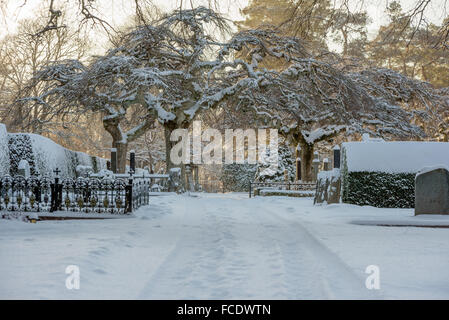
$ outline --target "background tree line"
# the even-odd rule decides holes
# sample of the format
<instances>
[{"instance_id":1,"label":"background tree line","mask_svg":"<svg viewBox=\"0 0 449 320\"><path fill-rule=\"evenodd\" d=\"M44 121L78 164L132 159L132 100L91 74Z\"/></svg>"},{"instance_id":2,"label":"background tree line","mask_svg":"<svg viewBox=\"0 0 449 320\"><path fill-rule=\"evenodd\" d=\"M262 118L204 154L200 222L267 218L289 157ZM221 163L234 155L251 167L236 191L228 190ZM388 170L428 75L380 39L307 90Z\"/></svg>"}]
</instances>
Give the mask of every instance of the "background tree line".
<instances>
[{"instance_id":1,"label":"background tree line","mask_svg":"<svg viewBox=\"0 0 449 320\"><path fill-rule=\"evenodd\" d=\"M447 97L449 59L446 34L448 17L438 25L415 20L426 10L426 3L418 1L413 12L405 12L398 1L389 2L386 11L389 23L381 26L374 37L368 38L369 13L361 6L354 10L344 1L339 5L327 0L250 0L242 12L244 20L235 22L236 35L225 45L219 44L227 35L212 40L208 24L212 20L221 31L232 26L208 10L208 23L198 24L199 15L194 17L198 28L189 33L178 25L194 26L180 16L170 27L159 29L164 36L159 40L151 40L156 49L150 54L144 51L134 54L133 37L148 36L150 28L170 25L170 16L162 15L151 1L135 1L135 14L124 27L114 28L95 11L96 1L79 1L77 15L69 20L65 15L67 8L53 1L44 1L40 12L35 19L21 21L17 32L2 39L0 45L0 121L6 123L10 131L30 132L47 135L67 147L105 156L105 149L122 141L125 131L130 144L126 149L138 148L140 162L156 171L167 158L167 134L177 127L188 128L194 116L213 128L277 126L292 146L301 145L304 158L310 160L314 150L320 150L348 135L357 137L361 131L375 126L373 118L381 119L384 132L373 130L378 134L388 134L391 139L432 139L449 141ZM154 74L144 74L154 82L143 84L130 76L142 66L142 62L118 61L124 54L139 59L161 59L144 66L162 69L171 60L170 76L166 68L156 86ZM110 52L100 57L91 55L92 41L83 25L103 28L110 39ZM356 110L360 113L363 94L356 88L361 88L375 100L363 100L377 107L360 116L345 108L360 105ZM426 135L417 135L405 127L395 132L391 113L404 124L417 125ZM125 89L130 93L142 87L151 94L152 100L130 95L125 99L119 95ZM229 58L210 59L212 52L225 47L234 51ZM90 94L89 86L100 88L103 95L115 96L107 102ZM300 39L301 49L292 56L286 39ZM203 36L208 46L196 52L192 36ZM203 66L194 70L189 67L196 64L184 53L175 48L184 47ZM233 94L225 93L221 99L211 102L211 96L233 87ZM118 64L128 68L124 76L111 73ZM208 63L217 63L211 85L205 76L212 69ZM257 90L245 86L248 79L258 82ZM199 111L186 118L185 112L196 105ZM181 88L179 94L165 89L164 85ZM176 112L171 109L181 98L186 97ZM242 70L249 66L256 69L257 76ZM223 66L235 68L225 78ZM303 176L307 177L310 167L305 160ZM208 8L217 9L218 3L211 1ZM165 97L154 99L159 92L167 92ZM384 99L388 104L379 104L376 99ZM397 104L402 110L387 109ZM67 81L82 75L78 82ZM173 72L177 69L185 70L177 75ZM346 87L347 93L341 93L341 87ZM199 81L185 80L191 76ZM101 77L105 72L112 77Z\"/></svg>"}]
</instances>

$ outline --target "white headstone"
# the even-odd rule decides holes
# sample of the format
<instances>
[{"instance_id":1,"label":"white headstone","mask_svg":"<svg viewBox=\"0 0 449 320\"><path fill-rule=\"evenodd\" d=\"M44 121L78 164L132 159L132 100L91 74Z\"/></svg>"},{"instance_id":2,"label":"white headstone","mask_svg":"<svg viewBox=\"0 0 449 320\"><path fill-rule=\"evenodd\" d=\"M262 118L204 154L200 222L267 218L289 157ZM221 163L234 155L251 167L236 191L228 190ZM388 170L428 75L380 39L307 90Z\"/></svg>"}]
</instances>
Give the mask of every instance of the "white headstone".
<instances>
[{"instance_id":1,"label":"white headstone","mask_svg":"<svg viewBox=\"0 0 449 320\"><path fill-rule=\"evenodd\" d=\"M19 162L18 167L18 175L20 175L26 178L30 177L30 167L28 161L23 159Z\"/></svg>"}]
</instances>

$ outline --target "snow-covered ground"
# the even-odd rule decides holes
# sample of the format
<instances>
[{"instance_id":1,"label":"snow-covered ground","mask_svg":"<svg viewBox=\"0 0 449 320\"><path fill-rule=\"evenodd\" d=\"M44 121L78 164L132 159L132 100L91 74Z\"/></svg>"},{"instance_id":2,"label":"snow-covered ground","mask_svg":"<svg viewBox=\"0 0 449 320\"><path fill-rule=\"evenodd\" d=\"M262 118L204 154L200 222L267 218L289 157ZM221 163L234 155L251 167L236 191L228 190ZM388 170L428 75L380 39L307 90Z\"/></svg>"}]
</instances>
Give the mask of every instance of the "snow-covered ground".
<instances>
[{"instance_id":1,"label":"snow-covered ground","mask_svg":"<svg viewBox=\"0 0 449 320\"><path fill-rule=\"evenodd\" d=\"M0 220L0 298L99 299L326 299L331 298L382 299L449 298L449 229L368 226L352 224L355 220L359 222L420 221L423 225L427 220L434 224L449 223L449 217L413 217L413 209L381 209L348 205L313 206L311 198L263 197L248 199L247 194L200 194L195 197L170 195L151 198L151 206L140 208L135 219L51 221L30 224L14 221ZM68 290L65 284L67 275L64 271L68 265L78 265L80 270L80 290ZM380 290L368 290L364 282L369 275L365 271L368 265L377 265L380 272Z\"/></svg>"}]
</instances>

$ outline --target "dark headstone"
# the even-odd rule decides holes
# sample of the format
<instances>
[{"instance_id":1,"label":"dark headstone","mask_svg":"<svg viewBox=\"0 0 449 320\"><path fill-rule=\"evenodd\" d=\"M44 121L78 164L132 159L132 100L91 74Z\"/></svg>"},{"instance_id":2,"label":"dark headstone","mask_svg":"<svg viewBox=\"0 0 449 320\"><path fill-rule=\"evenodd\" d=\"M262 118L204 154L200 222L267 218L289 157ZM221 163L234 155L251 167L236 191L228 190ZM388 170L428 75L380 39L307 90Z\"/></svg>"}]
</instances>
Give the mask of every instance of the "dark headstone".
<instances>
[{"instance_id":1,"label":"dark headstone","mask_svg":"<svg viewBox=\"0 0 449 320\"><path fill-rule=\"evenodd\" d=\"M135 153L136 152L132 151L130 153L130 170L134 172L135 172L136 166L135 157Z\"/></svg>"},{"instance_id":2,"label":"dark headstone","mask_svg":"<svg viewBox=\"0 0 449 320\"><path fill-rule=\"evenodd\" d=\"M432 170L426 170L417 174L415 181L415 215L422 214L449 214L449 171L444 168L436 168Z\"/></svg>"},{"instance_id":3,"label":"dark headstone","mask_svg":"<svg viewBox=\"0 0 449 320\"><path fill-rule=\"evenodd\" d=\"M339 146L335 146L333 150L333 167L336 168L340 168L340 150Z\"/></svg>"},{"instance_id":4,"label":"dark headstone","mask_svg":"<svg viewBox=\"0 0 449 320\"><path fill-rule=\"evenodd\" d=\"M111 170L113 173L117 173L117 152L116 148L111 148Z\"/></svg>"}]
</instances>

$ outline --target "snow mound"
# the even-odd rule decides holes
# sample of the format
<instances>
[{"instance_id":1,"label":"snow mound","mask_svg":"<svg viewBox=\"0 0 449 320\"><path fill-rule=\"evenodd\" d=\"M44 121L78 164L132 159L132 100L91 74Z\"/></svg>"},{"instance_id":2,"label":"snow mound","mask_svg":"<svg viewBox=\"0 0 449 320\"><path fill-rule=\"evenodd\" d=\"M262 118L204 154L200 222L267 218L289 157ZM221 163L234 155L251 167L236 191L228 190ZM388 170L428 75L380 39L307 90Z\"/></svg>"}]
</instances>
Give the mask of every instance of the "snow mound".
<instances>
[{"instance_id":1,"label":"snow mound","mask_svg":"<svg viewBox=\"0 0 449 320\"><path fill-rule=\"evenodd\" d=\"M436 165L449 167L449 142L423 142L413 141L379 142L366 142L347 142L342 144L343 154L344 159L348 172L375 172L398 173L418 173L422 168Z\"/></svg>"}]
</instances>

